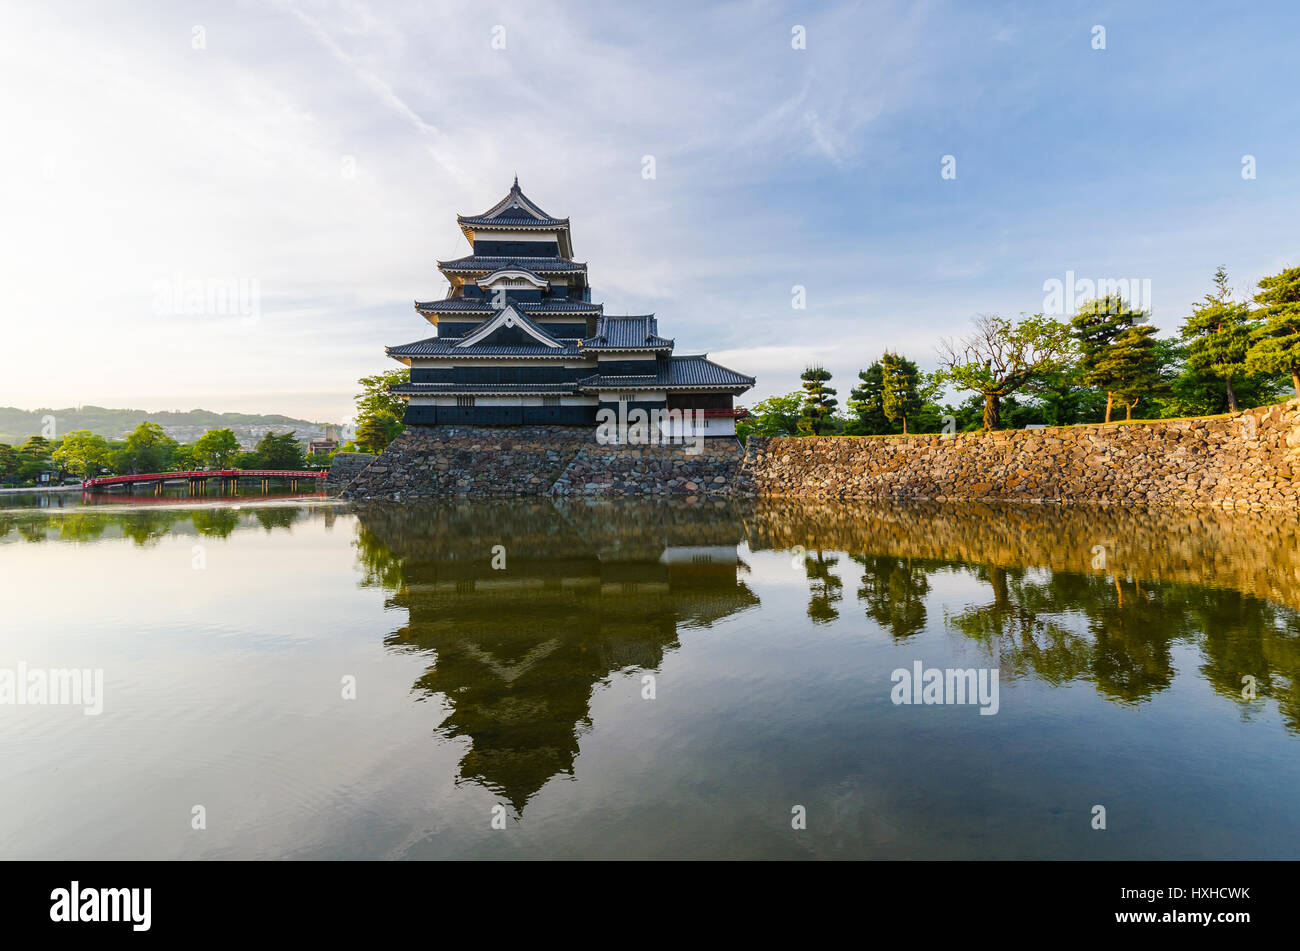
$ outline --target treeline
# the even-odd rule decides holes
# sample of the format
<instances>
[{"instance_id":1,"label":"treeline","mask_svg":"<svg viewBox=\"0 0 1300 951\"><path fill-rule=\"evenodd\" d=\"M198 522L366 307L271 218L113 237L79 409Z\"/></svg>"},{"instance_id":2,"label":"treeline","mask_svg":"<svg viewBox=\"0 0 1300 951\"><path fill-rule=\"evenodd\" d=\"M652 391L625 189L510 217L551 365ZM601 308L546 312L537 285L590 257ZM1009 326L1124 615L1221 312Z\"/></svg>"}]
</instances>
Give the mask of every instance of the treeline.
<instances>
[{"instance_id":1,"label":"treeline","mask_svg":"<svg viewBox=\"0 0 1300 951\"><path fill-rule=\"evenodd\" d=\"M109 440L87 430L72 431L57 440L34 435L18 446L0 444L0 483L11 485L30 485L38 483L42 474L52 474L60 482L69 477L84 478L101 475L180 471L204 468L276 469L302 469L312 465L327 465L331 457L326 455L307 457L293 430L282 434L266 433L252 451L242 451L234 434L229 428L211 429L193 443L183 444L167 436L160 425L142 422L125 440Z\"/></svg>"},{"instance_id":2,"label":"treeline","mask_svg":"<svg viewBox=\"0 0 1300 951\"><path fill-rule=\"evenodd\" d=\"M738 435L875 435L1111 422L1122 409L1125 420L1213 415L1300 395L1300 266L1263 279L1251 301L1234 300L1223 267L1214 273L1213 288L1183 321L1175 338L1160 338L1147 313L1114 294L1084 303L1068 322L1037 315L1012 320L994 315L976 318L973 333L959 340L944 339L938 346L938 370L926 373L903 355L888 352L861 372L842 408L828 370L811 366L802 373L802 390L758 402L737 426ZM939 401L948 389L969 395L955 405Z\"/></svg>"}]
</instances>

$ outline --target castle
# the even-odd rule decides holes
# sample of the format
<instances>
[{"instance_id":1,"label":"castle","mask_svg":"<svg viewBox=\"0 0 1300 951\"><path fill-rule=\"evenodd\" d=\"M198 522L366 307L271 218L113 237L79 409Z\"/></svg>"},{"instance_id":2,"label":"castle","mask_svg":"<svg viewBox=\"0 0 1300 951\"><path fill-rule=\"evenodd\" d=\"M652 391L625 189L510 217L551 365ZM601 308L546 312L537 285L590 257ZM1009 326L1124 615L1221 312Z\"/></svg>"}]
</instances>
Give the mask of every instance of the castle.
<instances>
[{"instance_id":1,"label":"castle","mask_svg":"<svg viewBox=\"0 0 1300 951\"><path fill-rule=\"evenodd\" d=\"M410 381L389 389L407 402L403 423L418 426L570 426L626 435L628 418L648 421L650 439L735 436L734 397L753 387L755 380L711 361L703 354L675 355L674 340L661 336L655 315L613 316L592 300L586 264L574 260L569 219L552 217L521 192L517 178L506 196L482 214L457 217L472 253L437 265L450 287L445 299L414 304L417 312L436 328L436 336L387 349L387 355L411 368ZM597 429L606 420L619 420L618 428ZM599 441L627 441L615 435Z\"/></svg>"}]
</instances>

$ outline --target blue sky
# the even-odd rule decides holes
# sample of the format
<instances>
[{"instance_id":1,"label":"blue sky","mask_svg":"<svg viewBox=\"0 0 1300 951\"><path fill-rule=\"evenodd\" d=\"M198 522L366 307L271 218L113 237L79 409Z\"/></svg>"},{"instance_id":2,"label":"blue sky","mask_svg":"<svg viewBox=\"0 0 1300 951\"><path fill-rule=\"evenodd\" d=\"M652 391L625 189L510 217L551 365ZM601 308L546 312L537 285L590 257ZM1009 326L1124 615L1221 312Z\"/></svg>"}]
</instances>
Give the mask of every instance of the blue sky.
<instances>
[{"instance_id":1,"label":"blue sky","mask_svg":"<svg viewBox=\"0 0 1300 951\"><path fill-rule=\"evenodd\" d=\"M595 295L611 313L655 311L680 352L700 352L760 379L752 398L793 390L806 363L824 363L844 396L857 372L890 347L932 368L937 339L963 333L976 314L1042 311L1045 282L1066 277L1150 280L1155 325L1172 332L1223 263L1239 293L1300 258L1299 5L1290 3L662 3L637 11L599 3L51 3L0 8L0 122L6 130L0 179L0 278L6 290L0 404L28 407L76 404L280 412L328 421L349 418L356 377L390 367L382 348L430 335L410 302L443 296L434 261L468 253L454 215L482 211L503 195L516 171L525 192L552 214L572 217L576 258L588 261ZM242 289L236 308L175 306L185 290L228 283ZM791 307L793 286L806 287L806 310ZM941 177L943 156L955 157L956 178ZM806 49L792 49L793 27L805 28ZM1243 156L1253 156L1256 178L1242 178ZM1105 49L1093 49L1095 26L1105 27ZM654 156L655 178L643 178L643 157Z\"/></svg>"}]
</instances>

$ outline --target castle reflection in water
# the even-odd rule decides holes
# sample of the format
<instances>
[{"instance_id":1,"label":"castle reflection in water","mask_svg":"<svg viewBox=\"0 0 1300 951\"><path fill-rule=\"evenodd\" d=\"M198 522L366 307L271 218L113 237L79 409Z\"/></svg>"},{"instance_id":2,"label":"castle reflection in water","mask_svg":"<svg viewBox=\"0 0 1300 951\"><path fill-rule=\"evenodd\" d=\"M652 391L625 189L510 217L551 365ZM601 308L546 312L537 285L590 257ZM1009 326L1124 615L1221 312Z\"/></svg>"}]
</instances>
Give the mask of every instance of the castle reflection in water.
<instances>
[{"instance_id":1,"label":"castle reflection in water","mask_svg":"<svg viewBox=\"0 0 1300 951\"><path fill-rule=\"evenodd\" d=\"M620 670L656 670L682 631L704 627L760 604L745 580L748 567L738 554L744 525L735 512L579 504L561 508L548 503L478 503L411 508L360 508L358 547L371 580L389 589L389 605L407 609L409 622L385 639L392 648L434 653L437 661L415 685L421 694L446 700L449 711L438 729L444 736L468 738L472 747L461 762L461 778L477 781L508 799L518 811L553 775L571 775L582 732L591 725L589 706L594 686Z\"/></svg>"}]
</instances>

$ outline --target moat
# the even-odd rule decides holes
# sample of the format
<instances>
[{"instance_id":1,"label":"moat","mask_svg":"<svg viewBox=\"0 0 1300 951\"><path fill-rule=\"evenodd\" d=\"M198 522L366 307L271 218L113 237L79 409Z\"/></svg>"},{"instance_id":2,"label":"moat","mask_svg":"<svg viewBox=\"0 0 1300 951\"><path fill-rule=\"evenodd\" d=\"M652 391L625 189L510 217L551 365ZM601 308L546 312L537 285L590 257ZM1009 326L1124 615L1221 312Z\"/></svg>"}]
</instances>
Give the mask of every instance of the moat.
<instances>
[{"instance_id":1,"label":"moat","mask_svg":"<svg viewBox=\"0 0 1300 951\"><path fill-rule=\"evenodd\" d=\"M102 669L102 713L52 704L0 704L0 848L5 858L433 858L482 857L945 858L1297 858L1300 833L1292 792L1300 781L1300 535L1293 515L973 503L499 501L393 505L312 498L130 499L53 495L0 499L0 568L6 607L0 669ZM998 703L992 716L969 703L894 703L891 675L916 666L997 672ZM806 829L791 828L796 807L806 812Z\"/></svg>"}]
</instances>

